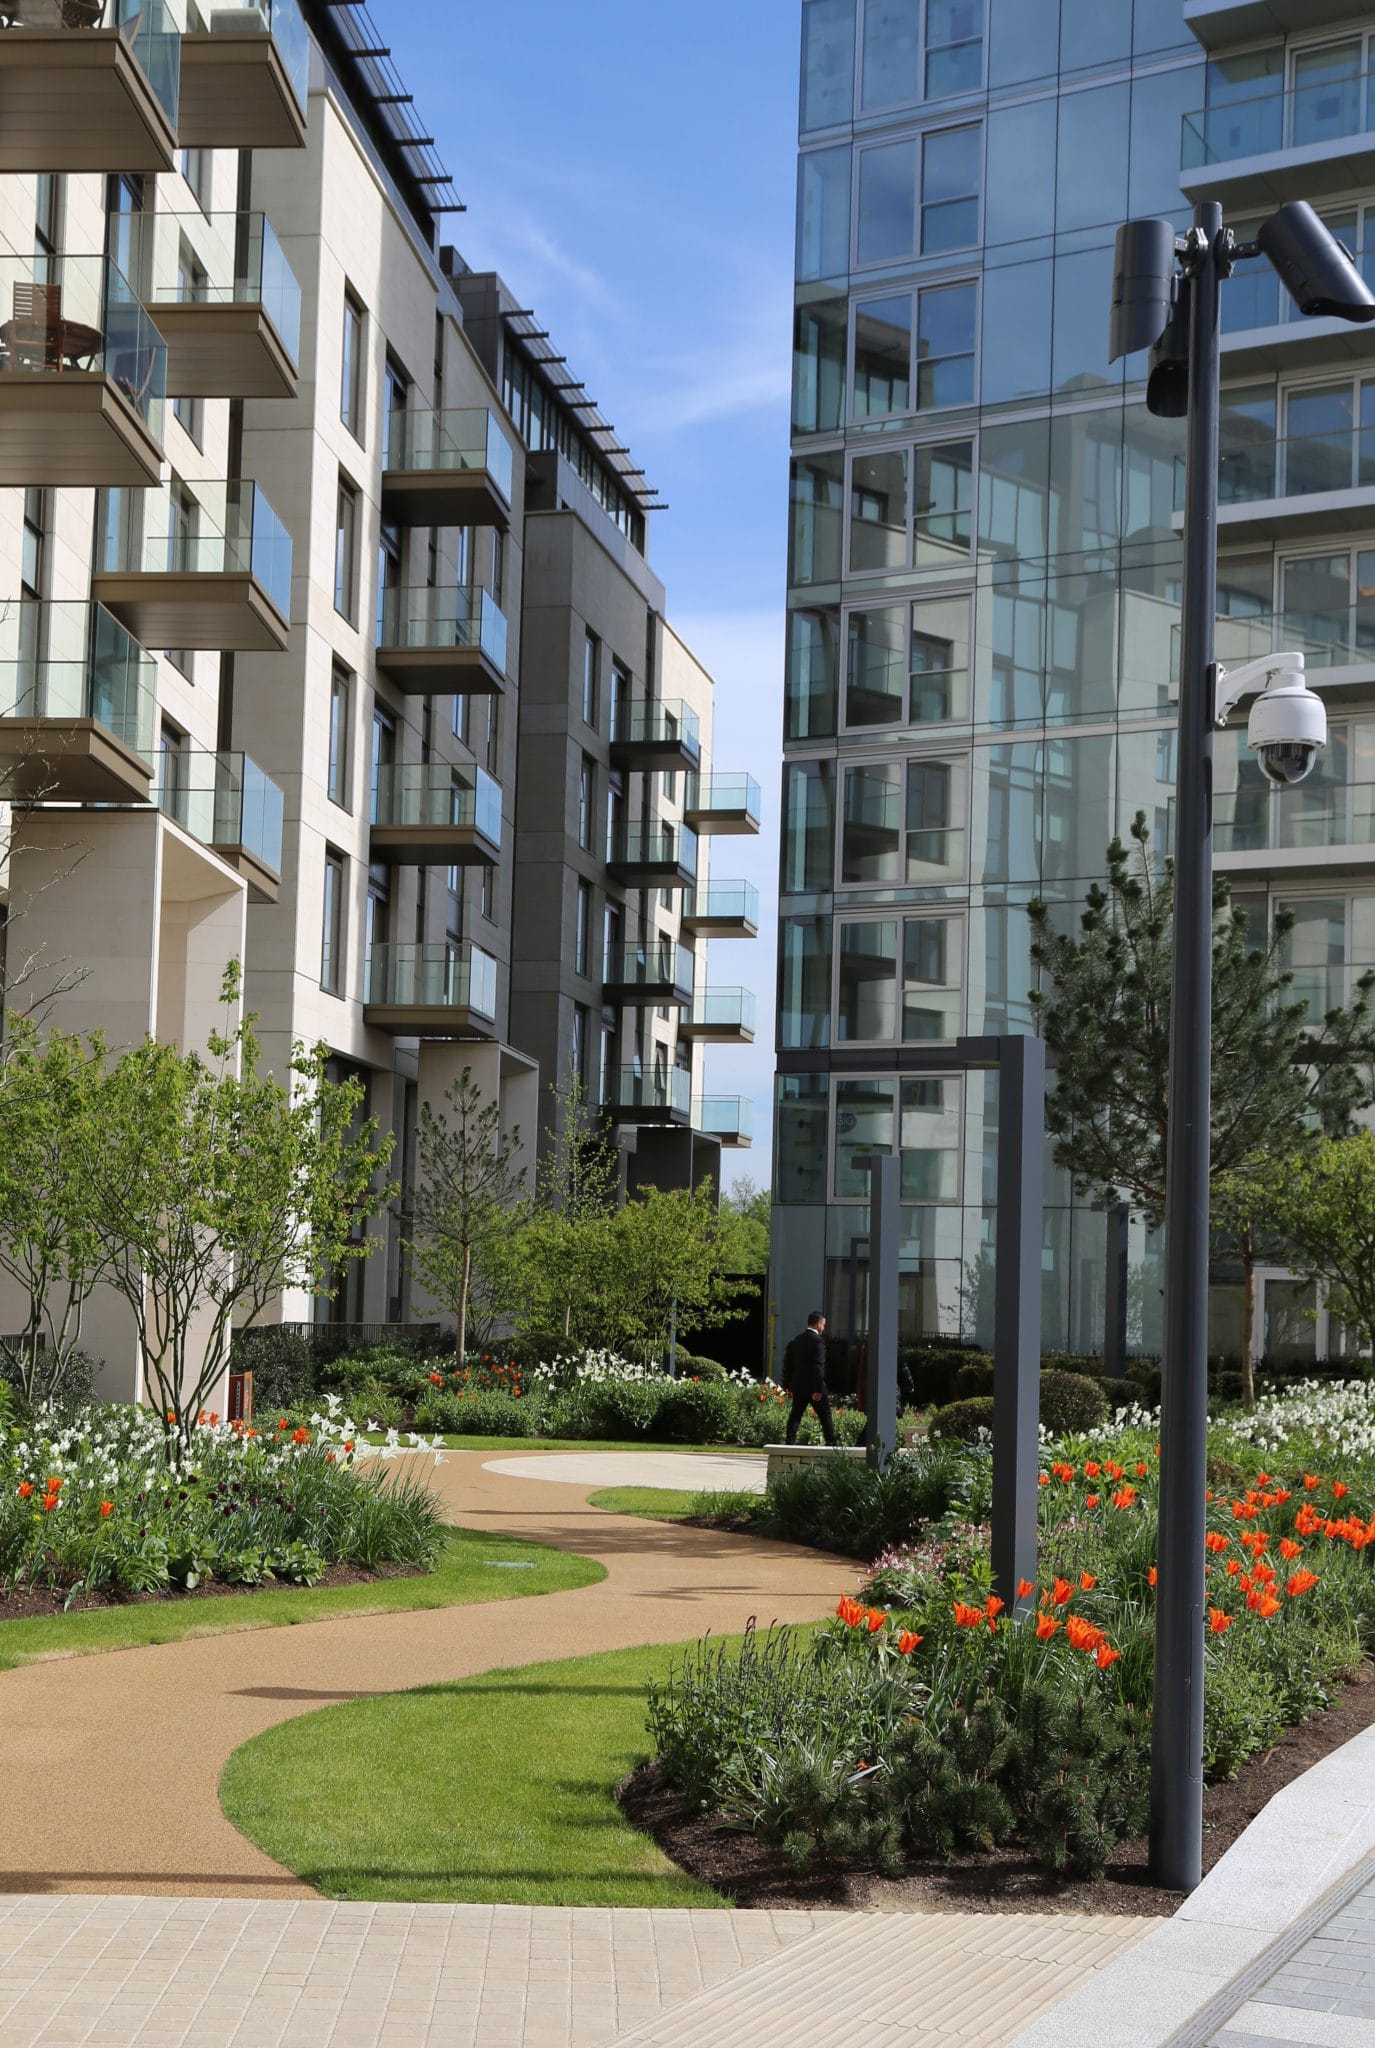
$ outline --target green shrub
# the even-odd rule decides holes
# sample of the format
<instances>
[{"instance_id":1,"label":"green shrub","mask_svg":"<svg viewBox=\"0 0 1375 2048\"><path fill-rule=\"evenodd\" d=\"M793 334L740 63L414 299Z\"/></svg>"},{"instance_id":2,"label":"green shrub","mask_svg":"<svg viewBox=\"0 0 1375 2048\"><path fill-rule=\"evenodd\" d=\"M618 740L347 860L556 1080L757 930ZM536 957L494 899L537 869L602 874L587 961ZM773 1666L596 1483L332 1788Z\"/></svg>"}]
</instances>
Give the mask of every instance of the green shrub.
<instances>
[{"instance_id":1,"label":"green shrub","mask_svg":"<svg viewBox=\"0 0 1375 2048\"><path fill-rule=\"evenodd\" d=\"M910 1376L914 1401L918 1407L940 1406L955 1398L957 1378L963 1369L982 1360L991 1364L986 1354L978 1352L974 1347L922 1345L913 1347L904 1354L904 1363Z\"/></svg>"},{"instance_id":2,"label":"green shrub","mask_svg":"<svg viewBox=\"0 0 1375 2048\"><path fill-rule=\"evenodd\" d=\"M728 1378L727 1368L717 1360L678 1349L676 1356L677 1377L682 1378L726 1382Z\"/></svg>"},{"instance_id":3,"label":"green shrub","mask_svg":"<svg viewBox=\"0 0 1375 2048\"><path fill-rule=\"evenodd\" d=\"M263 1325L236 1334L231 1348L230 1370L253 1373L253 1400L255 1412L260 1415L310 1403L319 1391L320 1384L313 1342L299 1332Z\"/></svg>"},{"instance_id":4,"label":"green shrub","mask_svg":"<svg viewBox=\"0 0 1375 2048\"><path fill-rule=\"evenodd\" d=\"M1086 1434L1101 1428L1108 1421L1109 1409L1107 1400L1099 1384L1077 1372L1052 1371L1042 1371L1040 1382L1040 1421L1051 1435Z\"/></svg>"},{"instance_id":5,"label":"green shrub","mask_svg":"<svg viewBox=\"0 0 1375 2048\"><path fill-rule=\"evenodd\" d=\"M933 1446L895 1456L881 1474L856 1459L824 1460L777 1473L759 1504L756 1521L761 1530L784 1539L808 1543L868 1560L888 1549L908 1542L928 1523L945 1516L962 1494L968 1461L955 1449Z\"/></svg>"},{"instance_id":6,"label":"green shrub","mask_svg":"<svg viewBox=\"0 0 1375 2048\"><path fill-rule=\"evenodd\" d=\"M674 1383L673 1390L663 1395L658 1408L655 1426L656 1434L665 1440L701 1443L731 1441L738 1407L734 1391L722 1381L689 1378Z\"/></svg>"},{"instance_id":7,"label":"green shrub","mask_svg":"<svg viewBox=\"0 0 1375 2048\"><path fill-rule=\"evenodd\" d=\"M983 1431L991 1432L993 1427L994 1402L991 1394L957 1401L936 1410L928 1420L928 1436L932 1441L944 1440L972 1443L978 1442Z\"/></svg>"},{"instance_id":8,"label":"green shrub","mask_svg":"<svg viewBox=\"0 0 1375 2048\"><path fill-rule=\"evenodd\" d=\"M1100 1354L1042 1353L1041 1366L1043 1376L1049 1371L1083 1375L1097 1379L1103 1375L1104 1361Z\"/></svg>"},{"instance_id":9,"label":"green shrub","mask_svg":"<svg viewBox=\"0 0 1375 2048\"><path fill-rule=\"evenodd\" d=\"M665 1382L651 1379L638 1381L628 1380L582 1381L553 1396L546 1408L545 1433L557 1437L600 1439L655 1438Z\"/></svg>"},{"instance_id":10,"label":"green shrub","mask_svg":"<svg viewBox=\"0 0 1375 2048\"><path fill-rule=\"evenodd\" d=\"M496 1391L479 1391L463 1394L429 1388L415 1408L415 1426L419 1430L448 1435L532 1436L538 1432L541 1406L531 1397L516 1399Z\"/></svg>"},{"instance_id":11,"label":"green shrub","mask_svg":"<svg viewBox=\"0 0 1375 2048\"><path fill-rule=\"evenodd\" d=\"M962 1401L992 1396L994 1384L994 1365L991 1357L982 1355L971 1358L956 1374L954 1399Z\"/></svg>"}]
</instances>

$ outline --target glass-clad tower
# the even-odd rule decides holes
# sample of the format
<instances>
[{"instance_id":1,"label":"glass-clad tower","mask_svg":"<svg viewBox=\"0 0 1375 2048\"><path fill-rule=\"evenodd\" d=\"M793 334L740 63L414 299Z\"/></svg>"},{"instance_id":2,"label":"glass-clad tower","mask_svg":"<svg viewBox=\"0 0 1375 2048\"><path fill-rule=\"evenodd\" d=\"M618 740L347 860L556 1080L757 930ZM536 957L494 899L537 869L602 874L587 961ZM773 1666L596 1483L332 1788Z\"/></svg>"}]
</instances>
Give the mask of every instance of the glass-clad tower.
<instances>
[{"instance_id":1,"label":"glass-clad tower","mask_svg":"<svg viewBox=\"0 0 1375 2048\"><path fill-rule=\"evenodd\" d=\"M1240 235L1284 198L1305 197L1362 253L1375 197L1374 29L1345 0L803 0L780 939L774 1305L782 1335L820 1305L839 1336L865 1325L866 1152L897 1146L903 1162L902 1332L990 1335L996 1086L982 1074L941 1071L931 1053L959 1035L1030 1031L1028 899L1041 895L1071 924L1111 837L1144 811L1158 852L1171 841L1183 426L1145 411L1143 358L1106 362L1114 230L1128 216L1160 214L1186 225L1194 197L1217 197ZM1375 336L1292 316L1268 269L1248 266L1226 287L1219 658L1234 662L1276 646L1301 646L1328 703L1332 738L1311 781L1281 796L1264 785L1244 744L1244 717L1218 740L1217 857L1256 921L1292 907L1291 965L1314 1007L1323 1007L1375 953ZM1097 1350L1103 1342L1106 1222L1048 1170L1042 1334L1047 1349ZM1281 1274L1267 1276L1257 1336L1272 1350L1327 1340ZM1138 1221L1132 1226L1131 1342L1158 1342L1158 1246ZM1214 1276L1214 1344L1236 1347L1240 1296L1224 1266Z\"/></svg>"}]
</instances>

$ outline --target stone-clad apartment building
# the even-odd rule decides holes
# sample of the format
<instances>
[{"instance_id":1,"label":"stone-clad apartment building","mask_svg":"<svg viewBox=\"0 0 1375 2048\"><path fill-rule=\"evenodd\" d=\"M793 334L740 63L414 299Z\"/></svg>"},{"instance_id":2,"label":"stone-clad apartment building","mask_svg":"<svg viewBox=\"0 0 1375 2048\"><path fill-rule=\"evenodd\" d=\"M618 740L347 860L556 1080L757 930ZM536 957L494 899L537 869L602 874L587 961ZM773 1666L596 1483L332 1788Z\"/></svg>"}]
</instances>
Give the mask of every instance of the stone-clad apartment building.
<instances>
[{"instance_id":1,"label":"stone-clad apartment building","mask_svg":"<svg viewBox=\"0 0 1375 2048\"><path fill-rule=\"evenodd\" d=\"M748 1143L747 1105L709 1093L706 1046L753 1031L753 997L708 965L708 941L754 935L754 892L707 874L712 834L758 829L758 790L712 762L712 681L673 632L645 549L652 491L530 310L496 275L474 275L442 237L457 198L365 7L308 0L8 0L0 9L0 763L10 801L7 1005L127 1045L149 1031L188 1046L204 1044L227 961L240 957L269 1065L284 1070L294 1038L328 1043L338 1072L357 1071L409 1174L418 1106L469 1064L533 1147L571 1062L618 1128L628 1182L680 1183L715 1169L722 1144ZM388 1253L356 1267L337 1302L283 1301L284 1320L403 1321L413 1308L394 1218L384 1220ZM140 1390L131 1332L117 1303L99 1301L86 1330L113 1394Z\"/></svg>"}]
</instances>

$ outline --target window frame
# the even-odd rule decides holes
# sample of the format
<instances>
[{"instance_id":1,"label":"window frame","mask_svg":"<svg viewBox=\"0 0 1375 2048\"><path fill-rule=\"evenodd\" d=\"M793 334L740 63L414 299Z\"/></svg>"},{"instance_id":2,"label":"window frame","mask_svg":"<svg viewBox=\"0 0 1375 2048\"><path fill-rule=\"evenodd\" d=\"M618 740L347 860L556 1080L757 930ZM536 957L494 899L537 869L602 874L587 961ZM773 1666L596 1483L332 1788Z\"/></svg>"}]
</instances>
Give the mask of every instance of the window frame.
<instances>
[{"instance_id":1,"label":"window frame","mask_svg":"<svg viewBox=\"0 0 1375 2048\"><path fill-rule=\"evenodd\" d=\"M347 814L352 812L353 748L352 717L357 677L348 665L336 657L331 666L329 710L329 735L326 759L326 796Z\"/></svg>"},{"instance_id":2,"label":"window frame","mask_svg":"<svg viewBox=\"0 0 1375 2048\"><path fill-rule=\"evenodd\" d=\"M347 937L346 901L347 897L348 856L341 850L327 843L324 850L321 941L320 988L324 992L342 1000Z\"/></svg>"},{"instance_id":3,"label":"window frame","mask_svg":"<svg viewBox=\"0 0 1375 2048\"><path fill-rule=\"evenodd\" d=\"M362 493L341 465L338 471L336 502L336 524L334 608L337 615L357 631L358 624L361 542Z\"/></svg>"},{"instance_id":4,"label":"window frame","mask_svg":"<svg viewBox=\"0 0 1375 2048\"><path fill-rule=\"evenodd\" d=\"M367 309L346 279L342 288L340 415L341 423L360 447L366 447L366 387Z\"/></svg>"},{"instance_id":5,"label":"window frame","mask_svg":"<svg viewBox=\"0 0 1375 2048\"><path fill-rule=\"evenodd\" d=\"M925 904L899 903L874 908L837 905L832 915L830 1011L830 1044L835 1047L858 1048L948 1046L964 1031L967 999L967 909L935 903ZM842 954L841 932L845 925L894 923L897 927L897 949L894 967L894 1034L886 1038L852 1037L842 1034L840 1009ZM903 1037L904 997L908 989L904 977L905 927L908 922L939 922L956 929L947 940L947 958L955 958L958 972L956 981L939 984L942 990L955 996L956 1027L949 1037L910 1039ZM935 988L937 984L915 984Z\"/></svg>"},{"instance_id":6,"label":"window frame","mask_svg":"<svg viewBox=\"0 0 1375 2048\"><path fill-rule=\"evenodd\" d=\"M901 266L969 263L983 247L987 168L987 123L982 112L972 109L961 116L928 121L895 134L877 131L868 137L857 137L853 152L851 188L850 267L855 276L877 275ZM978 131L978 184L975 193L958 196L975 199L973 232L969 241L942 248L925 249L924 218L929 206L955 204L955 200L927 200L924 196L927 141L967 130ZM861 207L864 161L869 154L910 144L915 152L912 191L912 235L910 248L879 256L863 256L860 243Z\"/></svg>"}]
</instances>

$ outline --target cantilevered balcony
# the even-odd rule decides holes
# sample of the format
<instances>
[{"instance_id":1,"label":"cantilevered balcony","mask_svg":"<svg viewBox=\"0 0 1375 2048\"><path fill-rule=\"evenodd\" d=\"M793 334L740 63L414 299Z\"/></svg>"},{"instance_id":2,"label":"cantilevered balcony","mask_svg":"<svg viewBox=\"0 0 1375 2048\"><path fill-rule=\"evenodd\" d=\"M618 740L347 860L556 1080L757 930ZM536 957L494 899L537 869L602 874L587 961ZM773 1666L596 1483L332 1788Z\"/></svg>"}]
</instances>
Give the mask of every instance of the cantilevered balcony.
<instances>
[{"instance_id":1,"label":"cantilevered balcony","mask_svg":"<svg viewBox=\"0 0 1375 2048\"><path fill-rule=\"evenodd\" d=\"M370 857L374 862L414 865L496 865L500 858L502 835L502 793L500 785L481 768L432 763L382 768L372 795Z\"/></svg>"},{"instance_id":2,"label":"cantilevered balcony","mask_svg":"<svg viewBox=\"0 0 1375 2048\"><path fill-rule=\"evenodd\" d=\"M608 1002L625 1006L682 1006L691 1003L696 972L693 952L664 935L655 934L643 941L622 946L605 964L604 994Z\"/></svg>"},{"instance_id":3,"label":"cantilevered balcony","mask_svg":"<svg viewBox=\"0 0 1375 2048\"><path fill-rule=\"evenodd\" d=\"M404 408L393 412L389 420L382 481L382 510L384 519L409 526L438 527L481 525L507 530L511 515L514 464L513 449L493 414L485 408L439 411Z\"/></svg>"},{"instance_id":4,"label":"cantilevered balcony","mask_svg":"<svg viewBox=\"0 0 1375 2048\"><path fill-rule=\"evenodd\" d=\"M1302 31L1310 33L1353 20L1353 0L1184 0L1183 22L1204 46L1210 49L1232 49L1245 42Z\"/></svg>"},{"instance_id":5,"label":"cantilevered balcony","mask_svg":"<svg viewBox=\"0 0 1375 2048\"><path fill-rule=\"evenodd\" d=\"M621 705L610 735L610 750L613 766L639 771L694 770L700 761L700 721L694 712L681 701Z\"/></svg>"},{"instance_id":6,"label":"cantilevered balcony","mask_svg":"<svg viewBox=\"0 0 1375 2048\"><path fill-rule=\"evenodd\" d=\"M4 0L0 7L0 172L107 172L110 168L145 173L173 170L177 164L182 21L165 0Z\"/></svg>"},{"instance_id":7,"label":"cantilevered balcony","mask_svg":"<svg viewBox=\"0 0 1375 2048\"><path fill-rule=\"evenodd\" d=\"M211 482L196 479L193 492L164 490L111 498L99 569L92 579L92 592L143 645L157 648L283 651L290 636L292 540L258 485L249 481Z\"/></svg>"},{"instance_id":8,"label":"cantilevered balcony","mask_svg":"<svg viewBox=\"0 0 1375 2048\"><path fill-rule=\"evenodd\" d=\"M0 484L15 486L131 486L156 483L160 476L167 356L164 340L115 265L103 256L0 257Z\"/></svg>"},{"instance_id":9,"label":"cantilevered balcony","mask_svg":"<svg viewBox=\"0 0 1375 2048\"><path fill-rule=\"evenodd\" d=\"M1289 376L1329 368L1340 368L1369 362L1371 341L1360 324L1335 318L1303 316L1266 258L1262 255L1239 262L1222 295L1222 366L1225 379L1275 373ZM1334 232L1351 250L1366 284L1375 284L1375 225L1359 233L1354 224L1355 209L1338 205L1325 211ZM1258 222L1234 222L1240 240L1250 239Z\"/></svg>"},{"instance_id":10,"label":"cantilevered balcony","mask_svg":"<svg viewBox=\"0 0 1375 2048\"><path fill-rule=\"evenodd\" d=\"M759 784L747 773L701 775L690 779L684 803L684 816L687 823L701 834L745 836L757 834L760 830L761 794Z\"/></svg>"},{"instance_id":11,"label":"cantilevered balcony","mask_svg":"<svg viewBox=\"0 0 1375 2048\"><path fill-rule=\"evenodd\" d=\"M610 849L607 865L610 877L629 886L673 888L690 886L696 879L697 857L696 835L689 828L658 824L623 826Z\"/></svg>"},{"instance_id":12,"label":"cantilevered balcony","mask_svg":"<svg viewBox=\"0 0 1375 2048\"><path fill-rule=\"evenodd\" d=\"M754 1040L756 1019L756 998L750 990L736 987L707 987L696 990L691 1007L679 1017L679 1032L682 1037L705 1042L749 1044Z\"/></svg>"},{"instance_id":13,"label":"cantilevered balcony","mask_svg":"<svg viewBox=\"0 0 1375 2048\"><path fill-rule=\"evenodd\" d=\"M1309 879L1370 871L1375 865L1375 784L1326 784L1312 779L1288 788L1251 787L1214 794L1214 852L1217 868L1234 876L1257 874L1291 877L1300 873Z\"/></svg>"},{"instance_id":14,"label":"cantilevered balcony","mask_svg":"<svg viewBox=\"0 0 1375 2048\"><path fill-rule=\"evenodd\" d=\"M1293 537L1311 533L1322 537L1370 526L1375 517L1375 426L1345 425L1333 432L1296 434L1282 440L1265 437L1242 441L1235 423L1224 420L1219 479L1219 529L1223 546L1243 540ZM1350 387L1333 387L1334 401L1350 396ZM1182 511L1178 503L1172 519L1176 530L1182 529Z\"/></svg>"},{"instance_id":15,"label":"cantilevered balcony","mask_svg":"<svg viewBox=\"0 0 1375 2048\"><path fill-rule=\"evenodd\" d=\"M282 854L284 802L282 789L246 754L190 750L160 751L155 796L159 808L201 843L210 847L247 880L250 899L260 903L278 901Z\"/></svg>"},{"instance_id":16,"label":"cantilevered balcony","mask_svg":"<svg viewBox=\"0 0 1375 2048\"><path fill-rule=\"evenodd\" d=\"M501 694L505 686L508 643L508 620L487 592L477 587L413 587L384 590L379 616L375 659L379 671L399 690L413 695Z\"/></svg>"},{"instance_id":17,"label":"cantilevered balcony","mask_svg":"<svg viewBox=\"0 0 1375 2048\"><path fill-rule=\"evenodd\" d=\"M743 881L713 881L685 891L680 913L683 931L702 936L749 939L757 937L759 926L759 892L753 884Z\"/></svg>"},{"instance_id":18,"label":"cantilevered balcony","mask_svg":"<svg viewBox=\"0 0 1375 2048\"><path fill-rule=\"evenodd\" d=\"M1335 65L1323 65L1324 75L1308 80L1301 75L1290 91L1276 86L1255 96L1189 113L1183 118L1181 185L1189 199L1215 199L1232 208L1272 208L1292 199L1320 200L1327 195L1357 190L1375 178L1375 109L1370 76L1355 67L1342 76ZM1360 38L1352 44L1359 54Z\"/></svg>"},{"instance_id":19,"label":"cantilevered balcony","mask_svg":"<svg viewBox=\"0 0 1375 2048\"><path fill-rule=\"evenodd\" d=\"M636 1067L624 1067L611 1071L608 1094L602 1105L617 1123L635 1125L669 1124L686 1126L690 1123L692 1078L688 1071L676 1068L645 1072Z\"/></svg>"},{"instance_id":20,"label":"cantilevered balcony","mask_svg":"<svg viewBox=\"0 0 1375 2048\"><path fill-rule=\"evenodd\" d=\"M262 213L188 214L158 212L133 217L131 229L140 244L134 274L149 282L145 303L167 346L167 391L169 396L238 399L295 397L300 349L301 289L271 224Z\"/></svg>"},{"instance_id":21,"label":"cantilevered balcony","mask_svg":"<svg viewBox=\"0 0 1375 2048\"><path fill-rule=\"evenodd\" d=\"M494 1037L496 1032L498 970L495 960L471 942L426 944L374 944L369 955L364 1013L365 1022L400 1036L436 1038Z\"/></svg>"},{"instance_id":22,"label":"cantilevered balcony","mask_svg":"<svg viewBox=\"0 0 1375 2048\"><path fill-rule=\"evenodd\" d=\"M179 136L182 147L252 149L294 148L304 146L309 78L309 39L298 0L191 0L188 32L182 42Z\"/></svg>"},{"instance_id":23,"label":"cantilevered balcony","mask_svg":"<svg viewBox=\"0 0 1375 2048\"><path fill-rule=\"evenodd\" d=\"M723 1147L745 1149L752 1145L753 1127L753 1104L750 1099L738 1096L708 1095L693 1103L691 1119L693 1129L717 1140Z\"/></svg>"},{"instance_id":24,"label":"cantilevered balcony","mask_svg":"<svg viewBox=\"0 0 1375 2048\"><path fill-rule=\"evenodd\" d=\"M98 603L44 603L22 599L0 606L0 792L6 799L78 803L147 800L152 779L157 720L156 663Z\"/></svg>"}]
</instances>

